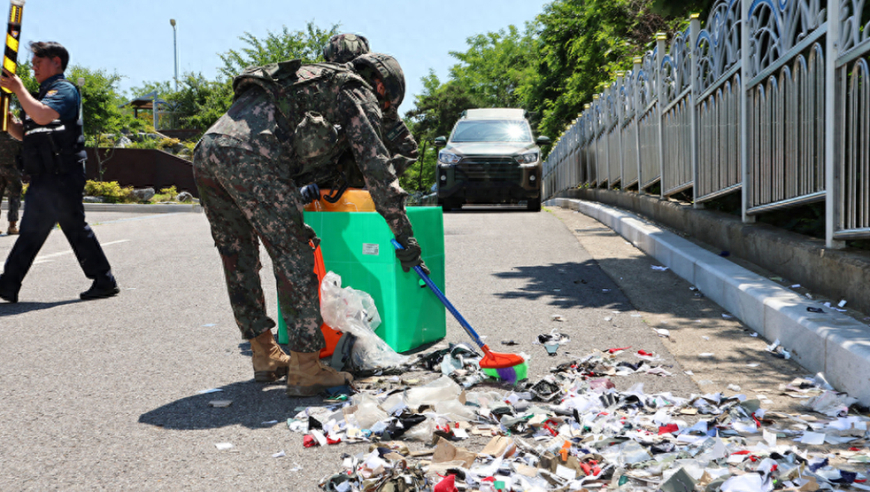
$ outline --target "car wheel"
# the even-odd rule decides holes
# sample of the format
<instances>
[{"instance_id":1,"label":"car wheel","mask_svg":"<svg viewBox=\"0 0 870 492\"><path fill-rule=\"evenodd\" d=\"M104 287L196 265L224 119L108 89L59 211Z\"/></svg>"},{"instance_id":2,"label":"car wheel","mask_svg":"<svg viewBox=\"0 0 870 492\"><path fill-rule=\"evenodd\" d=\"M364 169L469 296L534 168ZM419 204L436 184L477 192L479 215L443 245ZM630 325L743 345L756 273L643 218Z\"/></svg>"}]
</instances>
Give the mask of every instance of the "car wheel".
<instances>
[{"instance_id":1,"label":"car wheel","mask_svg":"<svg viewBox=\"0 0 870 492\"><path fill-rule=\"evenodd\" d=\"M527 207L528 211L535 212L540 212L541 210L541 200L542 199L539 198L535 199L529 199L527 202Z\"/></svg>"}]
</instances>

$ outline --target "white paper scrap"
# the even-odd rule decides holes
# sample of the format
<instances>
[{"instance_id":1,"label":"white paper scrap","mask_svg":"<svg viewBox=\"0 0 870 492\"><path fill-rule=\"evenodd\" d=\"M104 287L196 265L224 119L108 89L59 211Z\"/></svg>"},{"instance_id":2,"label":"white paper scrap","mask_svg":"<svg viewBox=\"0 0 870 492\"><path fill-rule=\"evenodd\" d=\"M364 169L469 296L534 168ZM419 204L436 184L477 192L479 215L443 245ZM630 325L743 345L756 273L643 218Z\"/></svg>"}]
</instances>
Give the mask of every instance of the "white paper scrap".
<instances>
[{"instance_id":1,"label":"white paper scrap","mask_svg":"<svg viewBox=\"0 0 870 492\"><path fill-rule=\"evenodd\" d=\"M722 316L725 319L733 319L733 316L728 314L723 313Z\"/></svg>"},{"instance_id":2,"label":"white paper scrap","mask_svg":"<svg viewBox=\"0 0 870 492\"><path fill-rule=\"evenodd\" d=\"M655 329L655 330L659 336L665 337L669 337L670 333L668 329Z\"/></svg>"},{"instance_id":3,"label":"white paper scrap","mask_svg":"<svg viewBox=\"0 0 870 492\"><path fill-rule=\"evenodd\" d=\"M699 357L712 357L716 354L712 353L703 353L699 354Z\"/></svg>"},{"instance_id":4,"label":"white paper scrap","mask_svg":"<svg viewBox=\"0 0 870 492\"><path fill-rule=\"evenodd\" d=\"M846 300L842 300L838 303L838 307L843 308L847 303L847 301Z\"/></svg>"},{"instance_id":5,"label":"white paper scrap","mask_svg":"<svg viewBox=\"0 0 870 492\"><path fill-rule=\"evenodd\" d=\"M278 458L285 457L286 455L285 451L283 450L280 451L272 455L273 458Z\"/></svg>"},{"instance_id":6,"label":"white paper scrap","mask_svg":"<svg viewBox=\"0 0 870 492\"><path fill-rule=\"evenodd\" d=\"M762 435L764 440L770 448L776 448L777 442L777 437L776 433L773 433L766 430L762 430Z\"/></svg>"},{"instance_id":7,"label":"white paper scrap","mask_svg":"<svg viewBox=\"0 0 870 492\"><path fill-rule=\"evenodd\" d=\"M757 367L761 364L755 363L749 363L748 362L747 367L753 367L751 368Z\"/></svg>"},{"instance_id":8,"label":"white paper scrap","mask_svg":"<svg viewBox=\"0 0 870 492\"><path fill-rule=\"evenodd\" d=\"M212 389L208 389L202 390L197 392L197 394L207 394L211 393L220 392L224 390L217 388L210 388Z\"/></svg>"},{"instance_id":9,"label":"white paper scrap","mask_svg":"<svg viewBox=\"0 0 870 492\"><path fill-rule=\"evenodd\" d=\"M665 266L661 266L651 265L651 269L658 271L665 271L669 269L669 268Z\"/></svg>"},{"instance_id":10,"label":"white paper scrap","mask_svg":"<svg viewBox=\"0 0 870 492\"><path fill-rule=\"evenodd\" d=\"M752 337L757 338L759 336L757 332L754 332L749 335Z\"/></svg>"},{"instance_id":11,"label":"white paper scrap","mask_svg":"<svg viewBox=\"0 0 870 492\"><path fill-rule=\"evenodd\" d=\"M469 438L469 436L465 429L459 428L455 428L453 429L452 429L454 436L460 439L465 439Z\"/></svg>"},{"instance_id":12,"label":"white paper scrap","mask_svg":"<svg viewBox=\"0 0 870 492\"><path fill-rule=\"evenodd\" d=\"M230 443L216 443L215 446L217 449L222 451L225 450L231 449L234 445Z\"/></svg>"},{"instance_id":13,"label":"white paper scrap","mask_svg":"<svg viewBox=\"0 0 870 492\"><path fill-rule=\"evenodd\" d=\"M824 444L826 435L823 433L818 433L807 431L805 431L799 442L810 445L820 445Z\"/></svg>"},{"instance_id":14,"label":"white paper scrap","mask_svg":"<svg viewBox=\"0 0 870 492\"><path fill-rule=\"evenodd\" d=\"M801 286L801 284L795 284L791 285L791 288L800 288Z\"/></svg>"},{"instance_id":15,"label":"white paper scrap","mask_svg":"<svg viewBox=\"0 0 870 492\"><path fill-rule=\"evenodd\" d=\"M570 468L561 465L557 465L556 475L557 475L568 480L574 480L576 477L576 471Z\"/></svg>"}]
</instances>

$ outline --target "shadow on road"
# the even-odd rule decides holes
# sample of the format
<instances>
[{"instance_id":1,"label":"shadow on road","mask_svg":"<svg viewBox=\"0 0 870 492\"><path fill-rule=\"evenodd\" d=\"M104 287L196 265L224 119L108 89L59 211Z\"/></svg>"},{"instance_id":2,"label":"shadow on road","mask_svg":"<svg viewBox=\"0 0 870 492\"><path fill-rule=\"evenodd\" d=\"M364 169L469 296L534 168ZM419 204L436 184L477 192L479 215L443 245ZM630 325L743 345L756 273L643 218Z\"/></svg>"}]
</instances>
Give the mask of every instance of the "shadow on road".
<instances>
[{"instance_id":1,"label":"shadow on road","mask_svg":"<svg viewBox=\"0 0 870 492\"><path fill-rule=\"evenodd\" d=\"M177 400L140 415L138 422L171 430L194 430L213 429L239 425L252 429L263 428L281 424L297 413L295 407L324 406L323 397L299 398L289 398L285 393L285 380L268 384L258 383L252 380L237 382L218 388L223 391L206 394L197 394ZM232 400L232 406L224 408L214 408L209 406L209 402L215 400Z\"/></svg>"},{"instance_id":2,"label":"shadow on road","mask_svg":"<svg viewBox=\"0 0 870 492\"><path fill-rule=\"evenodd\" d=\"M59 306L76 303L85 302L79 299L71 299L69 300L54 302L30 302L8 303L0 301L0 317L26 313L28 312L49 309Z\"/></svg>"},{"instance_id":3,"label":"shadow on road","mask_svg":"<svg viewBox=\"0 0 870 492\"><path fill-rule=\"evenodd\" d=\"M591 308L606 308L622 311L629 311L634 309L613 281L602 271L593 259L582 263L562 263L543 266L526 266L516 267L511 271L496 273L495 276L501 279L526 279L526 285L520 289L494 294L500 299L520 299L537 300L541 298L550 298L549 305L564 308L586 307Z\"/></svg>"}]
</instances>

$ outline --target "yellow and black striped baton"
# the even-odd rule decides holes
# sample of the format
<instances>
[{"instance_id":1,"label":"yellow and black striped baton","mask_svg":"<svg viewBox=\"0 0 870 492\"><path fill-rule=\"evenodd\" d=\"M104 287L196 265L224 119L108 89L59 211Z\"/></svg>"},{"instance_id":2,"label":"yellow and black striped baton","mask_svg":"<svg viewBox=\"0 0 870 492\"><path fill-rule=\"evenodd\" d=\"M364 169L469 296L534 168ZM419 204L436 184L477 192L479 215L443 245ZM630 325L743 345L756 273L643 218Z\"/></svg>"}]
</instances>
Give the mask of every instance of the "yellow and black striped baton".
<instances>
[{"instance_id":1,"label":"yellow and black striped baton","mask_svg":"<svg viewBox=\"0 0 870 492\"><path fill-rule=\"evenodd\" d=\"M23 9L26 0L11 0L5 50L3 62L3 68L11 74L16 74L18 52ZM12 93L7 89L3 88L0 97L2 97L2 113L0 113L0 120L2 120L2 132L8 132L8 114Z\"/></svg>"}]
</instances>

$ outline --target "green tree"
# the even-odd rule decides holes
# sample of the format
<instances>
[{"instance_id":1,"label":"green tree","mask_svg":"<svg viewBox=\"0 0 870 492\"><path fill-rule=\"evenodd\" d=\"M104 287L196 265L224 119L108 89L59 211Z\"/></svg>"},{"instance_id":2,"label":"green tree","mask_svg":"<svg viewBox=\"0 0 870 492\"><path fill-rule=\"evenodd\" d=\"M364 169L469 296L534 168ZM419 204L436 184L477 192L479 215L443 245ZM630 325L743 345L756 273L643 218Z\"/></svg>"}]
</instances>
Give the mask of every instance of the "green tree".
<instances>
[{"instance_id":1,"label":"green tree","mask_svg":"<svg viewBox=\"0 0 870 492\"><path fill-rule=\"evenodd\" d=\"M231 50L220 55L223 65L219 70L224 77L231 79L250 66L259 66L291 59L299 58L305 63L309 63L323 61L322 54L322 48L331 37L338 32L339 24L334 24L328 30L315 26L313 22L308 22L305 31L291 31L284 25L280 33L268 32L264 38L259 38L248 32L238 38L246 46L237 50Z\"/></svg>"},{"instance_id":2,"label":"green tree","mask_svg":"<svg viewBox=\"0 0 870 492\"><path fill-rule=\"evenodd\" d=\"M451 79L463 86L480 107L519 107L521 102L517 89L529 75L534 65L535 53L534 39L528 34L521 34L515 26L510 25L507 29L473 36L465 40L470 47L464 52L449 53L460 62L450 69Z\"/></svg>"}]
</instances>

